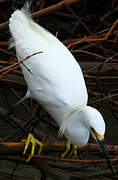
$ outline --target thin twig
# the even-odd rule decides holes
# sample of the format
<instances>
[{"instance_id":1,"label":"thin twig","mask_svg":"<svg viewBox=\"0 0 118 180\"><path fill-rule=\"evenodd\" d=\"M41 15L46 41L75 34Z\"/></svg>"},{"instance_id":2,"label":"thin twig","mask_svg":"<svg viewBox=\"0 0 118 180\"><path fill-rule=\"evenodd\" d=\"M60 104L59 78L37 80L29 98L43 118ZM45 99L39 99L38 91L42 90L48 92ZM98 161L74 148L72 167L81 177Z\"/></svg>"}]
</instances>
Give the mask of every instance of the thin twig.
<instances>
[{"instance_id":1,"label":"thin twig","mask_svg":"<svg viewBox=\"0 0 118 180\"><path fill-rule=\"evenodd\" d=\"M113 24L109 30L103 38L96 38L96 35L95 34L81 39L75 41L71 43L66 47L71 48L73 47L73 46L81 44L87 42L100 42L107 41L109 37L110 36L117 25L118 23L118 18Z\"/></svg>"},{"instance_id":2,"label":"thin twig","mask_svg":"<svg viewBox=\"0 0 118 180\"><path fill-rule=\"evenodd\" d=\"M65 0L63 1L62 1L56 4L46 8L42 9L39 11L32 13L32 16L36 19L37 19L42 16L47 15L53 12L58 11L63 8L72 4L77 3L83 1L81 0ZM8 27L9 22L7 21L8 22L1 23L0 26L0 31L2 31L6 28Z\"/></svg>"},{"instance_id":3,"label":"thin twig","mask_svg":"<svg viewBox=\"0 0 118 180\"><path fill-rule=\"evenodd\" d=\"M23 64L27 69L27 70L31 72L30 69L29 69L25 66L23 62L27 60L31 57L41 53L43 52L41 50L40 52L34 53L28 56L22 60L13 64L6 67L0 70L0 73L2 73L2 75L0 75L0 79L1 79L10 72L12 72L14 70L18 69L20 67L19 64Z\"/></svg>"}]
</instances>

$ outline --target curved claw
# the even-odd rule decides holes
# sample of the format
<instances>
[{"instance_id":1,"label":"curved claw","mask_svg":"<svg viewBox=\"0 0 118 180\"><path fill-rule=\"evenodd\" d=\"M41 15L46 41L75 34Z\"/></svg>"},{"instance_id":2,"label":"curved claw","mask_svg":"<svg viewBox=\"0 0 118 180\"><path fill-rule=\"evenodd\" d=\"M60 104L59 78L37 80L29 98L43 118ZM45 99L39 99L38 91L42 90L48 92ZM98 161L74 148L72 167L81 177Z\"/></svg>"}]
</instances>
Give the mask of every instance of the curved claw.
<instances>
[{"instance_id":1,"label":"curved claw","mask_svg":"<svg viewBox=\"0 0 118 180\"><path fill-rule=\"evenodd\" d=\"M35 151L35 147L37 143L40 147L38 152L39 156L41 152L43 147L43 144L36 139L35 138L31 133L29 133L28 138L27 138L24 150L23 155L25 155L27 150L30 143L32 144L31 153L27 159L26 158L26 162L29 162L33 156Z\"/></svg>"}]
</instances>

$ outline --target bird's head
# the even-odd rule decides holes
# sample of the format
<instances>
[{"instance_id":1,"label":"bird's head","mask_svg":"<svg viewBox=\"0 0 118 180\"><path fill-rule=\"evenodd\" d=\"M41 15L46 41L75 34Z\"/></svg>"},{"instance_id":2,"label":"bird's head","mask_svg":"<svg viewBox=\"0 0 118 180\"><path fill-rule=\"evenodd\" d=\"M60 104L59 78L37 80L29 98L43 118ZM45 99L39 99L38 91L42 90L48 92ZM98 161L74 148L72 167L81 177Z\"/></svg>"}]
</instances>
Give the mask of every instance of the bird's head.
<instances>
[{"instance_id":1,"label":"bird's head","mask_svg":"<svg viewBox=\"0 0 118 180\"><path fill-rule=\"evenodd\" d=\"M60 126L59 133L59 135L61 135L65 134L67 138L68 139L73 143L78 143L78 145L84 143L82 142L87 143L88 141L89 136L89 132L91 133L93 137L100 146L102 150L107 161L108 165L112 172L113 172L112 166L110 161L109 156L106 150L104 142L105 127L105 123L103 118L100 112L94 108L93 108L89 106L80 106L76 108L67 116L67 118L63 120Z\"/></svg>"},{"instance_id":2,"label":"bird's head","mask_svg":"<svg viewBox=\"0 0 118 180\"><path fill-rule=\"evenodd\" d=\"M113 172L112 166L109 158L108 152L106 150L104 141L105 127L105 123L103 118L100 112L94 108L87 106L86 107L84 113L85 122L89 129L91 134L92 134L93 137L97 142L100 146L102 150L107 161L108 165L112 172Z\"/></svg>"}]
</instances>

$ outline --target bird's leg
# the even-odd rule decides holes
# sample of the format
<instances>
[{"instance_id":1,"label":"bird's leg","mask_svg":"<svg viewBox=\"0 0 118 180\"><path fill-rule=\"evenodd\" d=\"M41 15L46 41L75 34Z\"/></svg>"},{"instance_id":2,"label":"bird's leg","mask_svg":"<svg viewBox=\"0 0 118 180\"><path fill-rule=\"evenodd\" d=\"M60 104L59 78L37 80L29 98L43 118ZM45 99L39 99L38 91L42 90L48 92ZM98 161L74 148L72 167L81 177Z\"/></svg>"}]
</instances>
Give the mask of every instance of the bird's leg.
<instances>
[{"instance_id":1,"label":"bird's leg","mask_svg":"<svg viewBox=\"0 0 118 180\"><path fill-rule=\"evenodd\" d=\"M77 155L77 145L73 144L72 145L72 149L69 154L68 157L69 158L75 158Z\"/></svg>"},{"instance_id":2,"label":"bird's leg","mask_svg":"<svg viewBox=\"0 0 118 180\"><path fill-rule=\"evenodd\" d=\"M43 147L43 144L36 139L30 132L29 134L26 141L24 150L23 155L25 155L27 150L30 143L32 144L31 151L31 152L29 156L26 160L26 162L29 162L33 156L35 152L35 147L37 143L40 147L38 153L39 156L41 152Z\"/></svg>"},{"instance_id":3,"label":"bird's leg","mask_svg":"<svg viewBox=\"0 0 118 180\"><path fill-rule=\"evenodd\" d=\"M64 158L68 153L70 149L70 144L71 144L69 140L67 140L66 143L66 148L64 152L61 156L61 158Z\"/></svg>"}]
</instances>

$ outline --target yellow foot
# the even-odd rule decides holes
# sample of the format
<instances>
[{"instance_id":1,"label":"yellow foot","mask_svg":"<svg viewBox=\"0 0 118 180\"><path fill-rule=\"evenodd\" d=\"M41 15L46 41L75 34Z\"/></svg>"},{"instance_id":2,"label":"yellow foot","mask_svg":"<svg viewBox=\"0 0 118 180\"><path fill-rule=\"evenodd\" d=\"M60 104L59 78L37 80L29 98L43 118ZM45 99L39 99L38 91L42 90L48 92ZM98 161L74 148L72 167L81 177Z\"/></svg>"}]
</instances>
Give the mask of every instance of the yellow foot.
<instances>
[{"instance_id":1,"label":"yellow foot","mask_svg":"<svg viewBox=\"0 0 118 180\"><path fill-rule=\"evenodd\" d=\"M72 149L67 157L69 158L73 158L74 159L77 155L77 145L73 144L72 147Z\"/></svg>"},{"instance_id":2,"label":"yellow foot","mask_svg":"<svg viewBox=\"0 0 118 180\"><path fill-rule=\"evenodd\" d=\"M67 140L66 143L66 148L64 152L61 156L61 158L64 158L68 153L70 149L70 146L71 144L69 140Z\"/></svg>"},{"instance_id":3,"label":"yellow foot","mask_svg":"<svg viewBox=\"0 0 118 180\"><path fill-rule=\"evenodd\" d=\"M71 145L70 141L68 140L66 141L66 148L63 154L61 155L61 158L64 158L65 156L69 158L75 158L76 155L77 155L77 145L72 145L72 150L70 151L70 145ZM70 154L69 151L70 151ZM68 153L69 153L69 154Z\"/></svg>"},{"instance_id":4,"label":"yellow foot","mask_svg":"<svg viewBox=\"0 0 118 180\"><path fill-rule=\"evenodd\" d=\"M30 143L32 144L31 152L29 156L26 160L26 162L29 162L33 156L35 151L35 147L37 143L40 147L38 153L39 156L41 152L43 147L43 144L36 139L35 138L31 133L29 133L28 138L27 138L24 150L23 155L25 155L27 150Z\"/></svg>"}]
</instances>

